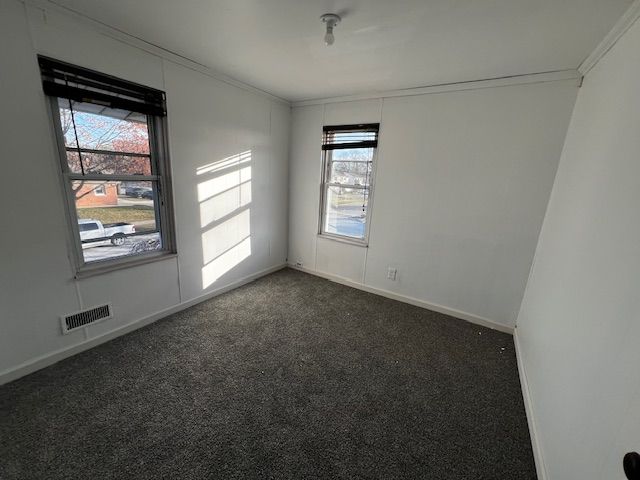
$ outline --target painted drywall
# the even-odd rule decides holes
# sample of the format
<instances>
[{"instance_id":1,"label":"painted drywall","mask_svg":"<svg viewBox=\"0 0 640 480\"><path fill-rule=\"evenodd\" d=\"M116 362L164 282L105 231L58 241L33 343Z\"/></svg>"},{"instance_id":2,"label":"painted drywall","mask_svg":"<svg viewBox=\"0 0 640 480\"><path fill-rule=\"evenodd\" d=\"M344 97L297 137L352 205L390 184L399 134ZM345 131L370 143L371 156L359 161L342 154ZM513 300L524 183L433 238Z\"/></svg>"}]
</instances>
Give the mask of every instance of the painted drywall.
<instances>
[{"instance_id":1,"label":"painted drywall","mask_svg":"<svg viewBox=\"0 0 640 480\"><path fill-rule=\"evenodd\" d=\"M176 307L285 262L287 246L287 208L289 107L260 94L230 85L148 53L89 28L86 24L55 11L47 12L15 0L0 0L0 107L1 115L0 144L3 172L0 248L3 260L0 276L0 378L55 353L73 348L162 311ZM58 171L57 154L35 54L39 53L167 91L169 136L179 257L75 281L69 258L68 235ZM59 316L105 302L111 302L115 318L67 335L61 335Z\"/></svg>"},{"instance_id":2,"label":"painted drywall","mask_svg":"<svg viewBox=\"0 0 640 480\"><path fill-rule=\"evenodd\" d=\"M298 107L291 109L289 262L320 274L341 277L357 284L464 313L466 318L485 320L508 327L514 326L577 92L575 79L554 82ZM373 194L369 244L368 248L341 243L317 236L321 171L321 133L323 124L348 124L380 121L381 127ZM386 279L387 267L398 268L397 281Z\"/></svg>"},{"instance_id":3,"label":"painted drywall","mask_svg":"<svg viewBox=\"0 0 640 480\"><path fill-rule=\"evenodd\" d=\"M636 23L587 75L580 90L541 234L531 275L518 319L517 330L522 366L525 370L531 402L530 409L548 479L623 479L622 458L627 451L640 451L640 350L637 343L640 338L640 225L638 214L640 199L640 104L640 24Z\"/></svg>"}]
</instances>

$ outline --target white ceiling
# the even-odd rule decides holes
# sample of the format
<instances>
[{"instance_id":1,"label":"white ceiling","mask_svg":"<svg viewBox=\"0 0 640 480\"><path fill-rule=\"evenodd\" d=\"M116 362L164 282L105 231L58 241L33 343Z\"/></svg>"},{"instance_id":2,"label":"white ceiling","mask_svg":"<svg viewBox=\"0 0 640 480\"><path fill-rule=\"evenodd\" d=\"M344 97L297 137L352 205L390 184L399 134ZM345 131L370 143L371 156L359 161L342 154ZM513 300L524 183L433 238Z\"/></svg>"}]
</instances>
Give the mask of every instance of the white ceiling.
<instances>
[{"instance_id":1,"label":"white ceiling","mask_svg":"<svg viewBox=\"0 0 640 480\"><path fill-rule=\"evenodd\" d=\"M576 68L599 43L633 0L179 0L53 0L58 4L200 63L210 68L278 96L292 101L362 93ZM336 44L327 48L323 42L324 30L318 16L328 12L340 13L344 19L335 29Z\"/></svg>"}]
</instances>

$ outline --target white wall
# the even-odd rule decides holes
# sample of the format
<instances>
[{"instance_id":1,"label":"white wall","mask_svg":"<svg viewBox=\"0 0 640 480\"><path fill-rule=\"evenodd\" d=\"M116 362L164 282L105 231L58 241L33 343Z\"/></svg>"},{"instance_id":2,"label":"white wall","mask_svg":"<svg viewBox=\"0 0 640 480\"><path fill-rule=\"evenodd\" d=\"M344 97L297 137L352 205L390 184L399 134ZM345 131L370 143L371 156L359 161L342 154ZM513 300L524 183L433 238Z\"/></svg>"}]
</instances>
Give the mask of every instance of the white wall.
<instances>
[{"instance_id":1,"label":"white wall","mask_svg":"<svg viewBox=\"0 0 640 480\"><path fill-rule=\"evenodd\" d=\"M627 451L640 451L640 296L640 108L640 24L636 23L587 75L578 97L536 254L536 258L518 319L517 336L531 398L531 407L548 479L623 479L622 458Z\"/></svg>"},{"instance_id":2,"label":"white wall","mask_svg":"<svg viewBox=\"0 0 640 480\"><path fill-rule=\"evenodd\" d=\"M0 197L3 207L0 211L2 265L0 275L0 382L29 370L28 365L60 351L72 349L149 316L183 304L285 262L287 247L287 183L289 106L268 97L217 80L124 43L64 15L26 6L15 0L0 0L0 150L4 179ZM75 281L68 257L68 237L61 190L57 172L58 160L36 59L36 52L167 91L169 133L179 257ZM63 337L58 316L106 301L113 303L115 318ZM213 164L231 156L227 169L214 171ZM249 151L251 155L240 160L238 154Z\"/></svg>"},{"instance_id":3,"label":"white wall","mask_svg":"<svg viewBox=\"0 0 640 480\"><path fill-rule=\"evenodd\" d=\"M292 109L290 176L289 263L303 263L303 268L326 275L342 277L351 282L441 307L465 318L513 327L517 315L577 91L577 84L572 79L554 82L298 107ZM321 165L321 133L323 124L359 123L380 121L381 125L368 249L317 237ZM387 266L398 268L398 279L394 282L386 279Z\"/></svg>"}]
</instances>

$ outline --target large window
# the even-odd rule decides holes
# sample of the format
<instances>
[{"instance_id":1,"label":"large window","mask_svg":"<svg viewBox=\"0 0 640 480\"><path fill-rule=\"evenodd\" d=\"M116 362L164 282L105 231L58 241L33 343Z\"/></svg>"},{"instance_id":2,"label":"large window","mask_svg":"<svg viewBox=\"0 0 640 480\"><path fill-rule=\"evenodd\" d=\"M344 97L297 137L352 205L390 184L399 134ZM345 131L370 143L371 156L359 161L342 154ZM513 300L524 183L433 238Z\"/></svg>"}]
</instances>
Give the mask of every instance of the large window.
<instances>
[{"instance_id":1,"label":"large window","mask_svg":"<svg viewBox=\"0 0 640 480\"><path fill-rule=\"evenodd\" d=\"M364 244L367 244L370 203L373 186L373 169L378 137L379 124L324 126L322 151L324 157L320 234Z\"/></svg>"},{"instance_id":2,"label":"large window","mask_svg":"<svg viewBox=\"0 0 640 480\"><path fill-rule=\"evenodd\" d=\"M69 222L75 248L74 256L78 272L99 270L163 255L174 251L168 163L165 138L166 122L165 98L163 92L39 56L44 91L50 100L60 155L60 163L69 216Z\"/></svg>"}]
</instances>

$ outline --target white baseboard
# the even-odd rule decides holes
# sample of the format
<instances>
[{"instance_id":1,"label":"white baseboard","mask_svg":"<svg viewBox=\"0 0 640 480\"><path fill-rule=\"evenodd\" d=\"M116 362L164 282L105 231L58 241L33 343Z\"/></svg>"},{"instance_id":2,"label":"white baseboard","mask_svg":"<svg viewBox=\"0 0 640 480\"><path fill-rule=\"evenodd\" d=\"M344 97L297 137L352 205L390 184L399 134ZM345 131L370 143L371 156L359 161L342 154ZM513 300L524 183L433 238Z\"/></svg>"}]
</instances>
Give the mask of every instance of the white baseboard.
<instances>
[{"instance_id":1,"label":"white baseboard","mask_svg":"<svg viewBox=\"0 0 640 480\"><path fill-rule=\"evenodd\" d=\"M292 268L307 273L324 278L328 280L381 296L413 305L461 319L472 323L513 335L514 328L477 315L425 301L386 290L373 287L336 275L312 270L292 264L288 264Z\"/></svg>"},{"instance_id":2,"label":"white baseboard","mask_svg":"<svg viewBox=\"0 0 640 480\"><path fill-rule=\"evenodd\" d=\"M173 306L150 315L78 344L43 355L6 370L0 373L0 385L4 384L51 365L59 361L145 326L165 317L227 292L266 275L286 267L286 264L279 264L241 278L236 281L188 301Z\"/></svg>"},{"instance_id":3,"label":"white baseboard","mask_svg":"<svg viewBox=\"0 0 640 480\"><path fill-rule=\"evenodd\" d=\"M539 443L539 438L537 431L533 408L532 400L530 392L523 360L521 347L520 347L517 327L514 332L514 338L515 350L520 380L531 441L534 459L537 475L539 480L548 480L548 476L546 470L541 447Z\"/></svg>"}]
</instances>

